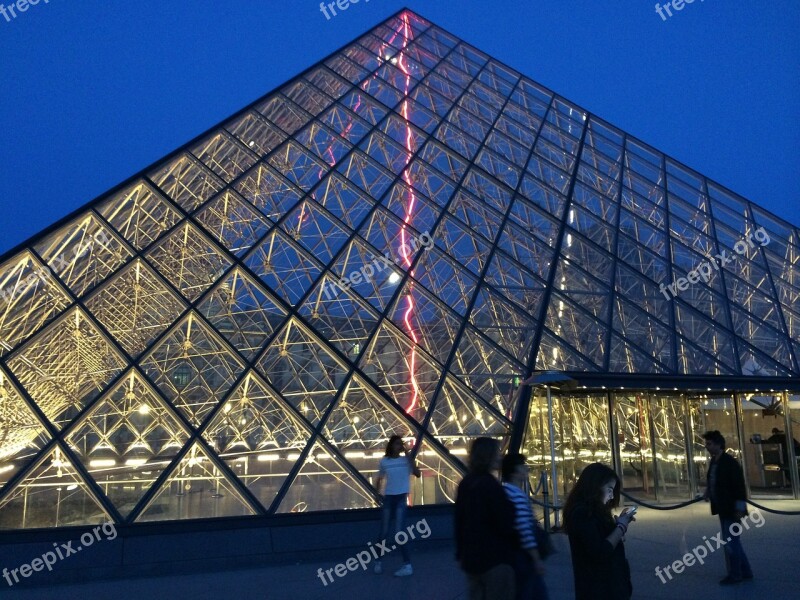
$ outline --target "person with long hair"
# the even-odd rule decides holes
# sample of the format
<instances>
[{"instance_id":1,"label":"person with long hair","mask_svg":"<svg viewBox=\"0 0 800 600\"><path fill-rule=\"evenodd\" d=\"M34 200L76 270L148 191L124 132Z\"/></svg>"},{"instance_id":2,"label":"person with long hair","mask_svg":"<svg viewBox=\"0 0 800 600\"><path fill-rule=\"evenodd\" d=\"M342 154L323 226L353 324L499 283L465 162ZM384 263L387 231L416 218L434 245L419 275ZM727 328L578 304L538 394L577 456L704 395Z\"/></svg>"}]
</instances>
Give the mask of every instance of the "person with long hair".
<instances>
[{"instance_id":1,"label":"person with long hair","mask_svg":"<svg viewBox=\"0 0 800 600\"><path fill-rule=\"evenodd\" d=\"M620 480L614 471L602 463L593 463L584 468L564 505L564 528L568 535L572 560L576 600L629 600L633 594L629 566L624 549L624 537L634 517L635 509L626 509L617 517L612 516L612 509L619 505Z\"/></svg>"},{"instance_id":2,"label":"person with long hair","mask_svg":"<svg viewBox=\"0 0 800 600\"><path fill-rule=\"evenodd\" d=\"M506 496L502 486L492 472L498 468L500 463L500 453L498 441L487 437L478 437L471 444L469 459L469 472L459 484L455 504L455 516L454 531L456 546L456 559L467 577L469 600L514 600L516 590L514 568L516 553L519 547L519 539L514 526L514 506Z\"/></svg>"},{"instance_id":3,"label":"person with long hair","mask_svg":"<svg viewBox=\"0 0 800 600\"><path fill-rule=\"evenodd\" d=\"M380 492L384 480L385 484L382 504L380 542L387 539L390 531L390 525L393 517L395 534L404 528L404 521L410 487L410 476L420 477L421 473L410 456L400 435L392 435L386 444L385 456L380 460L378 477L375 488ZM398 577L409 576L413 574L409 551L406 544L399 544L403 560L403 566L393 574ZM373 571L378 574L382 573L382 561L376 560Z\"/></svg>"}]
</instances>

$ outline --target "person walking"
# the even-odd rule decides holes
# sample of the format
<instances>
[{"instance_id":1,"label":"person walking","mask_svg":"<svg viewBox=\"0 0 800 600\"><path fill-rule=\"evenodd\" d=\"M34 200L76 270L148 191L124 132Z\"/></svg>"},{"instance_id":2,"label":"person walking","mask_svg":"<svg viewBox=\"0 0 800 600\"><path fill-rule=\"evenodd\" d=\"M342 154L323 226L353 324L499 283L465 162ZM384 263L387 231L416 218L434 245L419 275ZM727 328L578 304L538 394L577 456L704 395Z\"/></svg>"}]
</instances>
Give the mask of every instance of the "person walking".
<instances>
[{"instance_id":1,"label":"person walking","mask_svg":"<svg viewBox=\"0 0 800 600\"><path fill-rule=\"evenodd\" d=\"M499 467L500 451L496 440L486 437L478 437L471 444L469 459L469 472L459 484L455 503L454 530L456 549L456 559L466 575L468 584L468 596L470 600L515 600L515 579L513 566L516 552L519 547L518 536L514 528L514 507L507 497L500 483L491 472Z\"/></svg>"},{"instance_id":2,"label":"person walking","mask_svg":"<svg viewBox=\"0 0 800 600\"><path fill-rule=\"evenodd\" d=\"M501 472L503 489L515 508L515 528L519 536L521 549L517 552L515 567L517 592L516 596L517 600L548 600L548 593L543 579L544 565L538 551L534 529L535 519L529 498L523 488L528 478L528 469L524 455L517 453L509 453L503 458Z\"/></svg>"},{"instance_id":3,"label":"person walking","mask_svg":"<svg viewBox=\"0 0 800 600\"><path fill-rule=\"evenodd\" d=\"M404 528L404 521L410 487L410 476L420 477L421 473L410 456L401 436L392 434L386 445L385 456L381 458L379 465L379 472L376 487L379 493L384 482L385 486L383 497L381 517L381 526L379 542L386 540L390 530L390 523L394 520L394 536ZM393 574L398 577L409 576L413 574L413 569L407 544L398 544L402 555L403 563L402 567ZM374 573L381 574L383 569L381 560L376 560L374 567Z\"/></svg>"},{"instance_id":4,"label":"person walking","mask_svg":"<svg viewBox=\"0 0 800 600\"><path fill-rule=\"evenodd\" d=\"M612 516L612 509L619 505L620 480L614 471L602 463L593 463L584 468L564 505L564 528L568 534L572 561L576 600L629 600L633 594L629 566L624 549L624 537L634 517L635 509L626 509L617 517Z\"/></svg>"},{"instance_id":5,"label":"person walking","mask_svg":"<svg viewBox=\"0 0 800 600\"><path fill-rule=\"evenodd\" d=\"M740 521L746 514L746 489L742 467L735 458L725 452L726 442L719 430L704 432L705 446L711 456L711 460L707 474L706 500L710 501L711 513L719 516L722 537L730 534L724 548L727 575L718 583L722 585L732 585L740 583L744 579L753 579L753 573L740 539L741 529ZM739 534L733 534L732 527L735 523L739 529Z\"/></svg>"}]
</instances>

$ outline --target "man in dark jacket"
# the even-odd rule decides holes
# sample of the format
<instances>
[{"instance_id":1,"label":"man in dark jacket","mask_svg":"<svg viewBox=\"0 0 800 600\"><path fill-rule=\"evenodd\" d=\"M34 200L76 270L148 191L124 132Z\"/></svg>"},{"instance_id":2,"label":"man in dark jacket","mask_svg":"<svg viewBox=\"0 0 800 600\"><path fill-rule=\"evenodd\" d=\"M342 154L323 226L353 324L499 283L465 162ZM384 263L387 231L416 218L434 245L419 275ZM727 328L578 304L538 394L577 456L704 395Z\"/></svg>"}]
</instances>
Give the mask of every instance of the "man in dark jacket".
<instances>
[{"instance_id":1,"label":"man in dark jacket","mask_svg":"<svg viewBox=\"0 0 800 600\"><path fill-rule=\"evenodd\" d=\"M516 552L519 546L518 537L514 527L514 507L507 497L500 483L491 472L499 466L500 453L498 443L493 438L481 437L473 442L470 452L470 471L459 484L455 504L455 527L456 559L467 575L470 600L513 600L515 596L515 580L513 566Z\"/></svg>"},{"instance_id":2,"label":"man in dark jacket","mask_svg":"<svg viewBox=\"0 0 800 600\"><path fill-rule=\"evenodd\" d=\"M752 579L753 575L749 562L744 552L739 536L742 531L740 521L746 514L746 490L742 468L734 457L725 452L725 439L717 430L704 433L705 445L711 456L707 477L706 500L711 502L711 513L719 515L721 530L721 537L725 539L724 549L726 558L727 576L720 581L720 585L730 585L739 583L744 579Z\"/></svg>"}]
</instances>

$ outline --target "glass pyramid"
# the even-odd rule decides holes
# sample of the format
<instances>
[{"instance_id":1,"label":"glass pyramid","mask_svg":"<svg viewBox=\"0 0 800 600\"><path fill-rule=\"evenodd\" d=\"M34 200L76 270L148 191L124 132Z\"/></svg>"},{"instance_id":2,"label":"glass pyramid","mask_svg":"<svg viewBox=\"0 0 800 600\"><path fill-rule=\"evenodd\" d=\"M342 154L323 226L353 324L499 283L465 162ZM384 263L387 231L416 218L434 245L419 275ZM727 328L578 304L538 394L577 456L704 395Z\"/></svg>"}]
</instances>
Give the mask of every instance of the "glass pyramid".
<instances>
[{"instance_id":1,"label":"glass pyramid","mask_svg":"<svg viewBox=\"0 0 800 600\"><path fill-rule=\"evenodd\" d=\"M667 157L406 9L163 160L0 259L0 528L23 528L95 523L108 518L124 522L373 507L379 498L372 486L387 438L394 432L414 441L423 479L415 483L414 503L451 502L470 440L481 435L510 438L520 383L533 370L666 375L787 377L800 375L800 234L797 228ZM720 269L715 254L730 258Z\"/></svg>"}]
</instances>

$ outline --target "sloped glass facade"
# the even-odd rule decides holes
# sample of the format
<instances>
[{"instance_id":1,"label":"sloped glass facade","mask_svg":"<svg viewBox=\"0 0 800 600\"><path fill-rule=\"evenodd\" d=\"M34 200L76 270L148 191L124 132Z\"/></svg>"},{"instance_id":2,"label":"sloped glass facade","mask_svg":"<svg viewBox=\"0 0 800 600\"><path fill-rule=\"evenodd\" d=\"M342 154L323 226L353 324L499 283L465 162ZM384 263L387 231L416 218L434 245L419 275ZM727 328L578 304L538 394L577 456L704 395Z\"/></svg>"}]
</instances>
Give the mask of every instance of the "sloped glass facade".
<instances>
[{"instance_id":1,"label":"sloped glass facade","mask_svg":"<svg viewBox=\"0 0 800 600\"><path fill-rule=\"evenodd\" d=\"M535 465L550 461L541 395L519 384L534 370L564 370L586 386L556 398L559 465L564 486L588 458L616 465L630 488L661 497L686 496L696 490L698 434L708 424L735 431L742 451L747 403L766 401L787 428L800 405L787 382L800 374L800 231L788 223L685 167L407 10L403 11L216 128L0 259L0 528L34 528L115 521L119 523L375 507L377 463L390 434L412 438L423 477L413 483L415 505L452 502L470 440L485 434L526 449ZM630 392L620 382L631 375L641 378Z\"/></svg>"}]
</instances>

